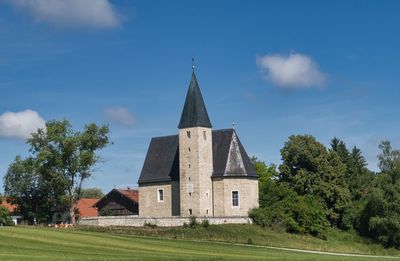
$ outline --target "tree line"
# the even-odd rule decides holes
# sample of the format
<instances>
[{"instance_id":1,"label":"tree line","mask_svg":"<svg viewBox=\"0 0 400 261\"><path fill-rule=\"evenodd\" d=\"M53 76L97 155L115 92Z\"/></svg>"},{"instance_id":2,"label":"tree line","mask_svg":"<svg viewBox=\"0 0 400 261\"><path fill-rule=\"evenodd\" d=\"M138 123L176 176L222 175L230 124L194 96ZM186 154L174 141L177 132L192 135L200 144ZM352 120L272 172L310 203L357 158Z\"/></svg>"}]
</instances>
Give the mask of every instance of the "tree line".
<instances>
[{"instance_id":1,"label":"tree line","mask_svg":"<svg viewBox=\"0 0 400 261\"><path fill-rule=\"evenodd\" d=\"M360 149L356 147L349 149L343 141L337 138L332 139L328 149L311 135L292 135L281 149L282 164L277 167L273 165L268 166L263 162L253 157L252 161L259 176L259 207L250 211L250 216L257 225L282 228L289 232L300 233L307 233L322 238L326 238L328 229L353 230L363 236L375 239L387 247L395 247L400 248L400 150L393 149L389 141L384 141L379 145L380 151L378 157L380 171L375 173L367 168L367 163Z\"/></svg>"}]
</instances>

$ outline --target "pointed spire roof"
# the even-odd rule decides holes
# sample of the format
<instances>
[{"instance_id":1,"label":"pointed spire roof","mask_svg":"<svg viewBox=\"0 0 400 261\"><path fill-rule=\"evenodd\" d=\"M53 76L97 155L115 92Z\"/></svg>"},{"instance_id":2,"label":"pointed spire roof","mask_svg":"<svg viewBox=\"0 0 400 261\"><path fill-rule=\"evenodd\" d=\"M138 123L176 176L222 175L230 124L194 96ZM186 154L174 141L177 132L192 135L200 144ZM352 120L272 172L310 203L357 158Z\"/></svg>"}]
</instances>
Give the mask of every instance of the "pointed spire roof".
<instances>
[{"instance_id":1,"label":"pointed spire roof","mask_svg":"<svg viewBox=\"0 0 400 261\"><path fill-rule=\"evenodd\" d=\"M194 127L206 127L211 128L212 126L210 121L208 115L200 89L196 77L195 73L193 68L192 76L183 109L179 125L178 126L179 129Z\"/></svg>"}]
</instances>

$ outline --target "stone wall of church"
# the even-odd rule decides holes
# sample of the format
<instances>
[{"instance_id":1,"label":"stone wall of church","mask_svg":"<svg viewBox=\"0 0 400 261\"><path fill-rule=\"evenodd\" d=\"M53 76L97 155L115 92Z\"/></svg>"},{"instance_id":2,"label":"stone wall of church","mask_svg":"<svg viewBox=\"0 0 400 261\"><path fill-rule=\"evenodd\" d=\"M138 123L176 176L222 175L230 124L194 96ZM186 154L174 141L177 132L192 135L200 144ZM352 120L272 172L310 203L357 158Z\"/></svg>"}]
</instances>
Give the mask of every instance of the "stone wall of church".
<instances>
[{"instance_id":1,"label":"stone wall of church","mask_svg":"<svg viewBox=\"0 0 400 261\"><path fill-rule=\"evenodd\" d=\"M179 129L180 184L180 215L184 217L192 215L195 216L212 216L213 211L212 196L212 185L211 176L213 169L212 146L212 133L210 128L198 127Z\"/></svg>"},{"instance_id":2,"label":"stone wall of church","mask_svg":"<svg viewBox=\"0 0 400 261\"><path fill-rule=\"evenodd\" d=\"M144 185L139 186L139 216L144 217L167 217L172 216L172 187L170 183L156 183L158 184ZM159 190L163 190L163 198L164 199L160 200L159 196Z\"/></svg>"},{"instance_id":3,"label":"stone wall of church","mask_svg":"<svg viewBox=\"0 0 400 261\"><path fill-rule=\"evenodd\" d=\"M225 203L224 194L224 183L223 179L217 179L213 180L213 194L214 200L213 198L214 210L214 216L225 216L225 206L224 201Z\"/></svg>"},{"instance_id":4,"label":"stone wall of church","mask_svg":"<svg viewBox=\"0 0 400 261\"><path fill-rule=\"evenodd\" d=\"M98 226L124 226L141 227L147 224L151 224L156 225L162 227L167 227L182 226L190 223L190 218L186 217L151 217L129 216L102 216L98 217L83 218L78 221L78 225ZM251 219L247 217L198 217L196 220L201 223L204 220L208 220L210 224L243 224L252 223Z\"/></svg>"},{"instance_id":5,"label":"stone wall of church","mask_svg":"<svg viewBox=\"0 0 400 261\"><path fill-rule=\"evenodd\" d=\"M213 180L214 198L214 216L247 216L249 210L255 207L258 207L258 179L240 178L221 178ZM233 204L232 192L237 190L238 196L238 203L236 207Z\"/></svg>"}]
</instances>

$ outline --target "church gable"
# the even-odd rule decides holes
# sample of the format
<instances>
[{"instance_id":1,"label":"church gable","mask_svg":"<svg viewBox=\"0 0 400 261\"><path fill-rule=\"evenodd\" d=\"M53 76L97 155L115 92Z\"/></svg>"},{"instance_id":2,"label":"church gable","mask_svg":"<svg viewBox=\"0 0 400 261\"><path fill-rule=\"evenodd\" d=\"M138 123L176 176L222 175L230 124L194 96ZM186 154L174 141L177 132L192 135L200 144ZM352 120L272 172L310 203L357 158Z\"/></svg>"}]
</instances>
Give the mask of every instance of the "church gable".
<instances>
[{"instance_id":1,"label":"church gable","mask_svg":"<svg viewBox=\"0 0 400 261\"><path fill-rule=\"evenodd\" d=\"M212 177L244 176L248 177L252 177L256 178L258 176L251 162L234 129L228 129L224 130L213 131L213 149L214 171Z\"/></svg>"},{"instance_id":2,"label":"church gable","mask_svg":"<svg viewBox=\"0 0 400 261\"><path fill-rule=\"evenodd\" d=\"M228 155L227 160L225 171L226 176L227 175L242 175L246 174L245 166L244 165L239 146L235 132L233 132Z\"/></svg>"}]
</instances>

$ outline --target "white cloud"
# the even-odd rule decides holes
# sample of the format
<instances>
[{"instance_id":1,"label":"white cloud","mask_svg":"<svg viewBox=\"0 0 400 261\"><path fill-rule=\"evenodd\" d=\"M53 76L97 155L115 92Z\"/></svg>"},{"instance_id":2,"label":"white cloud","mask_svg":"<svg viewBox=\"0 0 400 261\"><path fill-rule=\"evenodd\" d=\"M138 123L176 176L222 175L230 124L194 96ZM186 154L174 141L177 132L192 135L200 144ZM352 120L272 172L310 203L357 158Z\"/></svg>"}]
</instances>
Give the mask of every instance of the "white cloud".
<instances>
[{"instance_id":1,"label":"white cloud","mask_svg":"<svg viewBox=\"0 0 400 261\"><path fill-rule=\"evenodd\" d=\"M257 62L260 69L266 74L266 78L281 87L288 89L293 89L311 87L319 86L323 84L326 78L324 74L320 71L316 62L308 56L301 54L296 53L285 56L276 54L262 56L257 58Z\"/></svg>"},{"instance_id":2,"label":"white cloud","mask_svg":"<svg viewBox=\"0 0 400 261\"><path fill-rule=\"evenodd\" d=\"M25 139L30 137L31 133L36 132L38 128L45 128L45 121L37 112L28 109L20 112L6 112L0 115L0 137L9 137L20 138Z\"/></svg>"},{"instance_id":3,"label":"white cloud","mask_svg":"<svg viewBox=\"0 0 400 261\"><path fill-rule=\"evenodd\" d=\"M120 23L120 18L113 6L108 0L7 0L8 3L24 11L29 12L38 22L45 22L59 26L78 27L103 28L110 28L118 26Z\"/></svg>"},{"instance_id":4,"label":"white cloud","mask_svg":"<svg viewBox=\"0 0 400 261\"><path fill-rule=\"evenodd\" d=\"M130 111L125 108L118 106L116 107L112 107L105 109L105 116L110 120L119 124L126 126L131 126L135 123L135 119L133 115Z\"/></svg>"}]
</instances>

